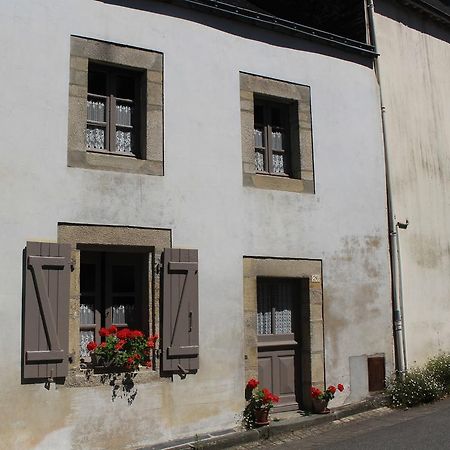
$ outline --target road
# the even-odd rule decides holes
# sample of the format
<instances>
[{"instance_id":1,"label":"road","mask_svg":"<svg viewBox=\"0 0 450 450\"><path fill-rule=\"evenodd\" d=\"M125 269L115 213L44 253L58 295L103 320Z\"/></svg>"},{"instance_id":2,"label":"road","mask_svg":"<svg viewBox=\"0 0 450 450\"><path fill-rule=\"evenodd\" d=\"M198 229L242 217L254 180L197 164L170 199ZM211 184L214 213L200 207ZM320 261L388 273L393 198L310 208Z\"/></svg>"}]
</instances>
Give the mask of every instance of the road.
<instances>
[{"instance_id":1,"label":"road","mask_svg":"<svg viewBox=\"0 0 450 450\"><path fill-rule=\"evenodd\" d=\"M387 408L383 408L336 421L322 426L285 435L278 436L263 442L244 445L236 448L243 449L254 448L272 450L277 448L285 450L308 449L349 450L385 450L420 449L433 450L450 449L450 397L437 403L404 410L391 410Z\"/></svg>"}]
</instances>

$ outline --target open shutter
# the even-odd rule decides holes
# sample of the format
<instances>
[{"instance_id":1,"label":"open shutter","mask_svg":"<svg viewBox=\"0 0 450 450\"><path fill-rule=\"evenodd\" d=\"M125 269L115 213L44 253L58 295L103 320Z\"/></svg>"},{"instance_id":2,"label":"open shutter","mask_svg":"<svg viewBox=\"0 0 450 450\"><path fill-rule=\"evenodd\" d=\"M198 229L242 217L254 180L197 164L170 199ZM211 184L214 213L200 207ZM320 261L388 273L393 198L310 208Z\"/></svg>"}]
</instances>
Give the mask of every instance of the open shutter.
<instances>
[{"instance_id":1,"label":"open shutter","mask_svg":"<svg viewBox=\"0 0 450 450\"><path fill-rule=\"evenodd\" d=\"M25 272L23 340L23 379L44 379L68 376L68 341L70 264L71 246L67 244L28 242L25 255Z\"/></svg>"},{"instance_id":2,"label":"open shutter","mask_svg":"<svg viewBox=\"0 0 450 450\"><path fill-rule=\"evenodd\" d=\"M162 351L161 367L163 372L185 374L195 372L199 366L199 343L198 320L198 250L165 249L163 256L163 281L162 304Z\"/></svg>"}]
</instances>

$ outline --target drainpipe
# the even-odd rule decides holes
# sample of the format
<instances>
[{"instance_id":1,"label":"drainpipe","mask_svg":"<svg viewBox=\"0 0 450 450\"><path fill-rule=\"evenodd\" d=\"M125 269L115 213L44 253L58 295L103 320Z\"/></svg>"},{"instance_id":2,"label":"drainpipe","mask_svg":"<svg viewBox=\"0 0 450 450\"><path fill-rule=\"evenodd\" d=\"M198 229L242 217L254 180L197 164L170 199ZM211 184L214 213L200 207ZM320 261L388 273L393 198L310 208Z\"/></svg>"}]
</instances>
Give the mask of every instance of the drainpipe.
<instances>
[{"instance_id":1,"label":"drainpipe","mask_svg":"<svg viewBox=\"0 0 450 450\"><path fill-rule=\"evenodd\" d=\"M381 109L381 117L383 137L384 156L386 179L387 211L388 220L389 242L391 272L392 294L393 322L393 328L396 368L397 373L402 377L407 369L405 338L403 316L403 302L400 263L399 241L398 236L398 229L401 228L407 229L408 221L404 224L396 221L396 217L393 213L393 205L389 162L388 155L388 144L386 128L385 109L383 101L379 63L374 22L374 7L373 0L367 0L367 8L369 32L371 42L377 55L374 60L374 69L379 88L379 94Z\"/></svg>"}]
</instances>

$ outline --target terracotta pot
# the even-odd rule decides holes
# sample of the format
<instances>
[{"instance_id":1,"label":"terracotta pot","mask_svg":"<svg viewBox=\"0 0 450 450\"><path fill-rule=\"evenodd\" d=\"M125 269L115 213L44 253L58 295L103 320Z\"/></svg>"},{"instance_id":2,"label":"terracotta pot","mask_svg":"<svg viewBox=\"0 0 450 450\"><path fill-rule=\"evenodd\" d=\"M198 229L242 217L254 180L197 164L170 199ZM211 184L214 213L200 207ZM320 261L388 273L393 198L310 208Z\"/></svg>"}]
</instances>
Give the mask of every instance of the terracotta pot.
<instances>
[{"instance_id":1,"label":"terracotta pot","mask_svg":"<svg viewBox=\"0 0 450 450\"><path fill-rule=\"evenodd\" d=\"M319 414L326 414L330 413L330 411L327 407L328 403L328 400L313 398L312 401L313 412Z\"/></svg>"},{"instance_id":2,"label":"terracotta pot","mask_svg":"<svg viewBox=\"0 0 450 450\"><path fill-rule=\"evenodd\" d=\"M255 410L255 423L260 426L269 424L269 417L268 419L269 413L269 409L265 408L263 409L259 409Z\"/></svg>"}]
</instances>

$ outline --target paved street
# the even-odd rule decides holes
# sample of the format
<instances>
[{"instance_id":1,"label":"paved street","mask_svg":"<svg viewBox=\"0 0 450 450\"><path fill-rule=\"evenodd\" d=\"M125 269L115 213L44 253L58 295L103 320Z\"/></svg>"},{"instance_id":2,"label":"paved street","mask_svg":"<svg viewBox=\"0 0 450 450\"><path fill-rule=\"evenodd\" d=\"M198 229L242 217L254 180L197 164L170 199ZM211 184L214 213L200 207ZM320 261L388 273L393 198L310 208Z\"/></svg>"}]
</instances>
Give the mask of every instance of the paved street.
<instances>
[{"instance_id":1,"label":"paved street","mask_svg":"<svg viewBox=\"0 0 450 450\"><path fill-rule=\"evenodd\" d=\"M265 449L279 448L284 450L305 449L349 450L358 449L383 450L398 449L450 449L450 398L434 404L405 410L391 410L387 408L382 408L335 421L325 425L285 435L278 436L263 442L244 445L234 449L248 449L252 448Z\"/></svg>"}]
</instances>

